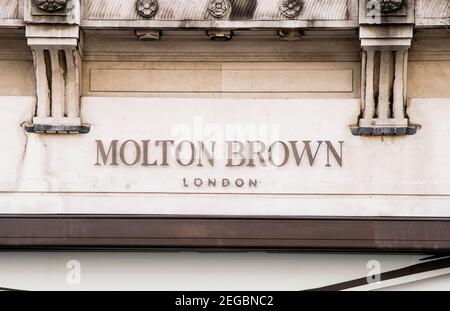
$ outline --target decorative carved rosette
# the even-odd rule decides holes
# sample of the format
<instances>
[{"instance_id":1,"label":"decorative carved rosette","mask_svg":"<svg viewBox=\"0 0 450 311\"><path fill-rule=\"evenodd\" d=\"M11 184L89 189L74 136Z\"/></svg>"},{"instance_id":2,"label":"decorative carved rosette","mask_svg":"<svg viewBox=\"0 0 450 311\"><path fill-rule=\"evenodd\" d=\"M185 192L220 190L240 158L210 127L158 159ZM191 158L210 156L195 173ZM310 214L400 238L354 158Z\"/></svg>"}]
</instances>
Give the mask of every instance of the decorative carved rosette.
<instances>
[{"instance_id":1,"label":"decorative carved rosette","mask_svg":"<svg viewBox=\"0 0 450 311\"><path fill-rule=\"evenodd\" d=\"M139 15L143 17L148 18L153 17L158 12L159 6L158 1L156 0L138 0L136 4L136 8Z\"/></svg>"},{"instance_id":2,"label":"decorative carved rosette","mask_svg":"<svg viewBox=\"0 0 450 311\"><path fill-rule=\"evenodd\" d=\"M381 13L386 14L395 12L399 10L400 10L406 6L406 0L379 0L381 1L380 5L381 9Z\"/></svg>"},{"instance_id":3,"label":"decorative carved rosette","mask_svg":"<svg viewBox=\"0 0 450 311\"><path fill-rule=\"evenodd\" d=\"M289 18L293 18L298 16L300 13L303 7L303 2L300 0L283 0L280 8L283 15Z\"/></svg>"},{"instance_id":4,"label":"decorative carved rosette","mask_svg":"<svg viewBox=\"0 0 450 311\"><path fill-rule=\"evenodd\" d=\"M61 10L65 8L67 4L68 0L35 0L35 3L38 8L44 11L49 12L56 12Z\"/></svg>"},{"instance_id":5,"label":"decorative carved rosette","mask_svg":"<svg viewBox=\"0 0 450 311\"><path fill-rule=\"evenodd\" d=\"M227 0L212 0L210 3L209 7L209 11L212 16L220 18L221 17L225 16L228 12L230 10L231 6L230 2Z\"/></svg>"}]
</instances>

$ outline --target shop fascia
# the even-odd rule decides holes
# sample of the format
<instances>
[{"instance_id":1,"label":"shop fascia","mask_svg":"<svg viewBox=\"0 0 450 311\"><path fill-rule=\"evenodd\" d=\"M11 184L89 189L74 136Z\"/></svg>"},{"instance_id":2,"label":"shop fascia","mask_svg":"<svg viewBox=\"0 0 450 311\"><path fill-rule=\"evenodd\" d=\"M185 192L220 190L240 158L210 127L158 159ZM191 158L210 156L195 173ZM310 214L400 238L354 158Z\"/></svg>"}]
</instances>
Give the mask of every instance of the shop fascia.
<instances>
[{"instance_id":1,"label":"shop fascia","mask_svg":"<svg viewBox=\"0 0 450 311\"><path fill-rule=\"evenodd\" d=\"M206 142L185 140L181 141L169 140L119 140L115 139L110 141L96 140L96 166L133 166L138 165L146 167L159 166L170 166L175 165L183 167L193 166L202 167L213 167L220 161L226 167L246 167L267 166L282 167L293 163L297 166L312 166L322 164L326 167L343 166L343 151L344 141L338 141L334 142L326 140L302 140L276 141L269 143L258 141L226 141L222 142L210 141ZM317 163L320 157L323 163Z\"/></svg>"}]
</instances>

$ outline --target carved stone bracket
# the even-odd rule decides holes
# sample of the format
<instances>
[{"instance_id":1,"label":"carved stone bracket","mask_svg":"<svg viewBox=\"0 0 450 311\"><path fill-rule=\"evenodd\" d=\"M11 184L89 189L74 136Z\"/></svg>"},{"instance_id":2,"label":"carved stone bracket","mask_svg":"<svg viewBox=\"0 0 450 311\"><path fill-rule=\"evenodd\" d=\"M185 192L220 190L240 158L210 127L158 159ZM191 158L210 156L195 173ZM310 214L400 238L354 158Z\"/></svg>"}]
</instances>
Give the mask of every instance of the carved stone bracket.
<instances>
[{"instance_id":1,"label":"carved stone bracket","mask_svg":"<svg viewBox=\"0 0 450 311\"><path fill-rule=\"evenodd\" d=\"M413 0L384 1L380 0L371 1L361 0L360 9L360 37L362 50L361 113L357 126L352 127L352 134L362 136L379 135L394 136L415 134L418 128L409 123L407 112L407 80L408 58L413 36L413 11L405 11L405 16L386 17L378 20L369 18L366 14L372 2L376 2L381 9L381 13L389 13L396 12L402 9L411 8L414 3Z\"/></svg>"},{"instance_id":2,"label":"carved stone bracket","mask_svg":"<svg viewBox=\"0 0 450 311\"><path fill-rule=\"evenodd\" d=\"M27 42L32 51L35 69L36 91L36 102L33 121L25 126L25 130L29 132L50 133L85 133L88 129L87 125L82 125L80 114L80 85L82 65L80 47L79 25L61 22L52 24L43 24L40 19L38 23L28 22L26 26L26 32ZM51 20L52 16L47 17Z\"/></svg>"},{"instance_id":3,"label":"carved stone bracket","mask_svg":"<svg viewBox=\"0 0 450 311\"><path fill-rule=\"evenodd\" d=\"M410 127L406 111L406 102L408 55L408 51L411 44L412 32L412 26L396 26L395 30L388 26L375 26L361 27L362 57L362 113L357 127L352 129L353 135L402 135L415 134L415 127Z\"/></svg>"},{"instance_id":4,"label":"carved stone bracket","mask_svg":"<svg viewBox=\"0 0 450 311\"><path fill-rule=\"evenodd\" d=\"M36 109L32 124L33 130L37 132L43 128L42 132L68 132L72 133L77 132L83 132L80 115L80 89L81 59L80 54L77 48L73 46L31 45L35 67L36 85Z\"/></svg>"}]
</instances>

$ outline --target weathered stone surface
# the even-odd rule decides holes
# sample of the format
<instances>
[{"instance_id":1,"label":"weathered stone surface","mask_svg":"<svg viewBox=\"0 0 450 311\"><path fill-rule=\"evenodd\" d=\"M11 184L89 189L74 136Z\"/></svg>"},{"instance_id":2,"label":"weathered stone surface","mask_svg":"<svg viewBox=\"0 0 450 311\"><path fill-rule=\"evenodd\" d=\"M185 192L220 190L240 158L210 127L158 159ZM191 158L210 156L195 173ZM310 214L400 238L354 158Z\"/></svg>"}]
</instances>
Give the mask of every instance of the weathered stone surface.
<instances>
[{"instance_id":1,"label":"weathered stone surface","mask_svg":"<svg viewBox=\"0 0 450 311\"><path fill-rule=\"evenodd\" d=\"M24 1L24 5L18 0L0 0L0 25L20 25L24 15L26 20L59 22L65 20L70 20L76 23L81 18L84 24L91 27L146 26L150 25L154 26L179 28L188 27L243 27L276 27L273 21L284 22L278 26L287 27L347 27L357 27L359 7L365 6L366 0L301 0L302 8L293 16L287 16L283 13L281 1L264 1L228 0L230 4L230 9L219 18L210 12L211 0L190 1L186 0L158 0L158 10L150 18L141 16L138 11L135 0L83 0L82 5L82 11L81 16L70 13L79 6L78 0L69 0L65 9L49 19L50 13L35 11L32 16L26 12L35 5L31 0ZM417 25L446 25L450 23L449 0L408 0L408 14L415 11ZM366 12L364 7L364 14L360 16L358 20L362 21ZM309 23L293 23L296 21L308 21ZM41 12L48 14L43 19ZM401 17L407 11L400 13ZM399 21L394 17L393 22ZM390 19L384 19L384 23Z\"/></svg>"},{"instance_id":2,"label":"weathered stone surface","mask_svg":"<svg viewBox=\"0 0 450 311\"><path fill-rule=\"evenodd\" d=\"M21 14L19 4L19 0L0 0L0 19L16 19L23 15Z\"/></svg>"},{"instance_id":3,"label":"weathered stone surface","mask_svg":"<svg viewBox=\"0 0 450 311\"><path fill-rule=\"evenodd\" d=\"M416 13L415 13L417 17L430 19L435 18L443 18L450 17L450 10L449 12L450 2L447 0L416 0Z\"/></svg>"},{"instance_id":4,"label":"weathered stone surface","mask_svg":"<svg viewBox=\"0 0 450 311\"><path fill-rule=\"evenodd\" d=\"M416 0L416 24L425 26L440 25L450 25L450 1L446 0Z\"/></svg>"},{"instance_id":5,"label":"weathered stone surface","mask_svg":"<svg viewBox=\"0 0 450 311\"><path fill-rule=\"evenodd\" d=\"M345 20L355 16L354 11L356 1L352 0L328 0L324 1L310 0L304 0L304 6L300 13L298 18L304 20L313 20L318 19L327 20ZM231 14L223 17L230 20L275 20L287 18L282 13L280 9L281 1L230 0L231 10ZM210 16L209 9L210 0L184 1L158 0L160 9L155 18L161 20L201 20L206 19L213 20L215 16ZM134 0L86 0L84 18L87 19L113 19L140 18L136 12Z\"/></svg>"}]
</instances>

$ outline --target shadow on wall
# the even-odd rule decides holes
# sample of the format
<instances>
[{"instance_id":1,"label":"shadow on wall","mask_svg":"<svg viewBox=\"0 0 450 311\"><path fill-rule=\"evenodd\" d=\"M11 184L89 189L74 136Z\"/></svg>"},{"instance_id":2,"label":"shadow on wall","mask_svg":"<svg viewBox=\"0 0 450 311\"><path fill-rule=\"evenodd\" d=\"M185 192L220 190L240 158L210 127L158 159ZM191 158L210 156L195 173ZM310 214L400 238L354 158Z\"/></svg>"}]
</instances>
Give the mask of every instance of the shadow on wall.
<instances>
[{"instance_id":1,"label":"shadow on wall","mask_svg":"<svg viewBox=\"0 0 450 311\"><path fill-rule=\"evenodd\" d=\"M232 10L230 14L230 20L250 19L252 18L256 10L257 4L257 0L230 0L231 5L233 9Z\"/></svg>"}]
</instances>

